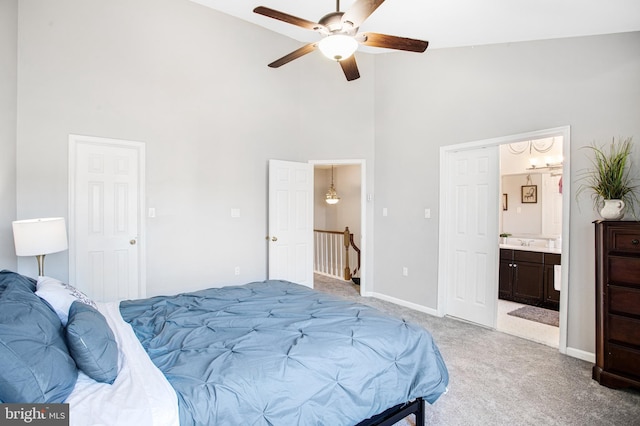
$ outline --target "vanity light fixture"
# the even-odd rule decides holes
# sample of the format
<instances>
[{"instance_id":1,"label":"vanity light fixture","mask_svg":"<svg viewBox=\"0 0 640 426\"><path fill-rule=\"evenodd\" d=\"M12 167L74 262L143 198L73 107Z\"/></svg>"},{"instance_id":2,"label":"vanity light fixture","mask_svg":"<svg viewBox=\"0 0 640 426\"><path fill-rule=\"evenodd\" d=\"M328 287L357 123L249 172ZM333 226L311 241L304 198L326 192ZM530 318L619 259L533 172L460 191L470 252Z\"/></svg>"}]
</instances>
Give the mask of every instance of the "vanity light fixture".
<instances>
[{"instance_id":1,"label":"vanity light fixture","mask_svg":"<svg viewBox=\"0 0 640 426\"><path fill-rule=\"evenodd\" d=\"M542 170L546 169L550 170L561 169L563 166L563 161L562 157L555 159L551 157L546 157L544 161L544 166L539 166L537 158L529 158L530 167L525 170Z\"/></svg>"}]
</instances>

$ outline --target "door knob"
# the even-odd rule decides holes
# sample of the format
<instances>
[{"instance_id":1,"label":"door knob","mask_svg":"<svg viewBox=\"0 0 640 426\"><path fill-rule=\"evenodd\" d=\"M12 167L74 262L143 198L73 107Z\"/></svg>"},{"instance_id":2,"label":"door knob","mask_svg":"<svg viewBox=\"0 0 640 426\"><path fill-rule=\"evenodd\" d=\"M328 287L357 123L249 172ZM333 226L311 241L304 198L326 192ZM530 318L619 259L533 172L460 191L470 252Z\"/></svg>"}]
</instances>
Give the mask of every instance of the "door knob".
<instances>
[{"instance_id":1,"label":"door knob","mask_svg":"<svg viewBox=\"0 0 640 426\"><path fill-rule=\"evenodd\" d=\"M137 241L136 239L131 239L129 242L130 245L135 245Z\"/></svg>"},{"instance_id":2,"label":"door knob","mask_svg":"<svg viewBox=\"0 0 640 426\"><path fill-rule=\"evenodd\" d=\"M272 241L274 242L278 240L277 237L273 236L271 239L271 241Z\"/></svg>"}]
</instances>

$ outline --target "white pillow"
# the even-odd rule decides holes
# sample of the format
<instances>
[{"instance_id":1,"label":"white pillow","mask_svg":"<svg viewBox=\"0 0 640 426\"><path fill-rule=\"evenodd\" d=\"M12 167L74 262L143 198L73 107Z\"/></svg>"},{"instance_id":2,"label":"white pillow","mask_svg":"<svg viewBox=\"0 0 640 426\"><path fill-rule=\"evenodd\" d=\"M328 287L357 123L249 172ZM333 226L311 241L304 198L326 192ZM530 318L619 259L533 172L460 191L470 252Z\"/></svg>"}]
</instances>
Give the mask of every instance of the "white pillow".
<instances>
[{"instance_id":1,"label":"white pillow","mask_svg":"<svg viewBox=\"0 0 640 426\"><path fill-rule=\"evenodd\" d=\"M34 293L49 303L53 308L60 319L64 327L67 324L69 311L72 303L77 300L93 307L97 309L95 303L86 295L71 285L64 283L56 279L44 276L39 276L37 282L37 291Z\"/></svg>"}]
</instances>

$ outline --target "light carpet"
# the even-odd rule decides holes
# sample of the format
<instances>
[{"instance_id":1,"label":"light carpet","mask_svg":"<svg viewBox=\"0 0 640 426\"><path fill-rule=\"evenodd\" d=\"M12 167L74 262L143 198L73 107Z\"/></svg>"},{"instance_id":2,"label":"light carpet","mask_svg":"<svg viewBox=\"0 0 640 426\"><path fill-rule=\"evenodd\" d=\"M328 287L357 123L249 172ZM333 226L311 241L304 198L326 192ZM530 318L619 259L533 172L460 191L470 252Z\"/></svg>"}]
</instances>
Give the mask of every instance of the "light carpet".
<instances>
[{"instance_id":1,"label":"light carpet","mask_svg":"<svg viewBox=\"0 0 640 426\"><path fill-rule=\"evenodd\" d=\"M426 425L468 425L640 425L640 390L613 390L600 385L590 377L593 364L561 354L556 349L517 337L450 318L439 318L377 299L359 297L359 286L348 282L333 280L317 274L314 288L369 305L422 326L431 332L442 353L450 374L449 390L432 405L426 405ZM409 426L410 418L402 426Z\"/></svg>"}]
</instances>

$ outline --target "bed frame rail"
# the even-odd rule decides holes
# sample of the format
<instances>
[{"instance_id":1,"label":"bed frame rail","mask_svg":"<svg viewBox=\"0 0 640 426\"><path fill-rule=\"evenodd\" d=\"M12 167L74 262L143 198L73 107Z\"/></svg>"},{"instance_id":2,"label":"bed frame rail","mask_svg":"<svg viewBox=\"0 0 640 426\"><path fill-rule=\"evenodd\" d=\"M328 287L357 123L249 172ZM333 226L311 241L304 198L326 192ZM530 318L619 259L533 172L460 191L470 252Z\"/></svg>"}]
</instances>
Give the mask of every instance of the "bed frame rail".
<instances>
[{"instance_id":1,"label":"bed frame rail","mask_svg":"<svg viewBox=\"0 0 640 426\"><path fill-rule=\"evenodd\" d=\"M408 416L414 414L416 418L415 426L423 426L425 421L424 402L422 398L418 398L413 401L398 405L387 410L371 418L358 423L356 426L391 426Z\"/></svg>"}]
</instances>

